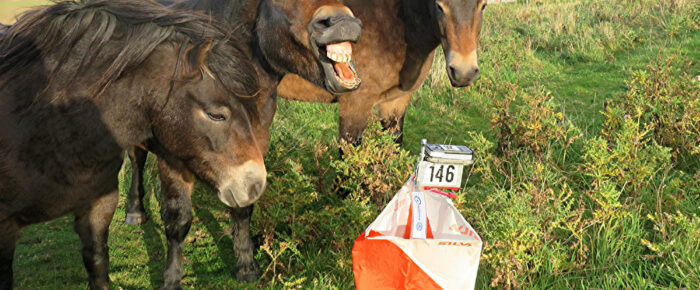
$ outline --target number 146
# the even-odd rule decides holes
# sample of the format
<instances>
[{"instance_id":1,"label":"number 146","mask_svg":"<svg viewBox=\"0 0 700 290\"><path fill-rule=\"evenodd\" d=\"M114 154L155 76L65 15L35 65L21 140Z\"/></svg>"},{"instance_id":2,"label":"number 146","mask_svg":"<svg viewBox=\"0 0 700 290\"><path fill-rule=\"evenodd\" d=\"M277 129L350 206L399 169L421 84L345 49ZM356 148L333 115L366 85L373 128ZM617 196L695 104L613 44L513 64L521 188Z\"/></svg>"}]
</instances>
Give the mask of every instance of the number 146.
<instances>
[{"instance_id":1,"label":"number 146","mask_svg":"<svg viewBox=\"0 0 700 290\"><path fill-rule=\"evenodd\" d=\"M454 181L455 175L456 165L429 165L430 173L430 182L446 182L450 183ZM437 166L437 171L435 170Z\"/></svg>"}]
</instances>

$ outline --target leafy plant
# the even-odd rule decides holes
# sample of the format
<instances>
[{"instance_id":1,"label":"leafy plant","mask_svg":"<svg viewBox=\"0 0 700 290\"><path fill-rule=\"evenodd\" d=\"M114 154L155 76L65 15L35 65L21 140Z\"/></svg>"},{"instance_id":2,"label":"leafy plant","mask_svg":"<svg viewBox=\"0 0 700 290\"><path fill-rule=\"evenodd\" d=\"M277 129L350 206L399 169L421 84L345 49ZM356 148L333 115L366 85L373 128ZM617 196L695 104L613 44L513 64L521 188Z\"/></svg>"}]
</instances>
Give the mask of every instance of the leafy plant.
<instances>
[{"instance_id":1,"label":"leafy plant","mask_svg":"<svg viewBox=\"0 0 700 290\"><path fill-rule=\"evenodd\" d=\"M416 157L411 155L394 141L394 135L389 132L383 131L379 122L372 121L367 129L361 145L355 146L345 143L340 143L340 150L344 153L342 159L332 161L331 166L339 173L335 184L343 190L347 191L355 198L361 198L368 197L378 206L384 205L391 199L398 189L408 178L416 161Z\"/></svg>"}]
</instances>

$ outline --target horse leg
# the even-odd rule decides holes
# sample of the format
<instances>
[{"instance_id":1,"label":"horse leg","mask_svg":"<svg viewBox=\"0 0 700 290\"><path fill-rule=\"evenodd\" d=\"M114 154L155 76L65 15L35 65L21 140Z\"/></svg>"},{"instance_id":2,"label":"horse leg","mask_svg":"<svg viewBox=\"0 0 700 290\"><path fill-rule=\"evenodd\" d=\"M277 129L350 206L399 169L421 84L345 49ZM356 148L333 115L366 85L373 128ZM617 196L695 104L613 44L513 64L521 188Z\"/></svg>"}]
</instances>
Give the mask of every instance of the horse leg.
<instances>
[{"instance_id":1,"label":"horse leg","mask_svg":"<svg viewBox=\"0 0 700 290\"><path fill-rule=\"evenodd\" d=\"M371 114L373 103L366 100L351 99L351 100L341 98L340 102L339 119L339 141L344 141L352 146L359 146L362 141L362 135L367 126L369 117ZM342 198L346 198L351 193L341 187L336 187L337 194ZM344 159L345 153L341 146L339 149L339 155L341 159Z\"/></svg>"},{"instance_id":2,"label":"horse leg","mask_svg":"<svg viewBox=\"0 0 700 290\"><path fill-rule=\"evenodd\" d=\"M408 92L403 95L395 99L379 104L379 116L384 129L392 133L395 137L395 141L398 145L402 143L405 112L409 104L412 93Z\"/></svg>"},{"instance_id":3,"label":"horse leg","mask_svg":"<svg viewBox=\"0 0 700 290\"><path fill-rule=\"evenodd\" d=\"M257 262L254 257L254 246L250 236L250 223L253 210L253 205L242 208L232 208L231 210L233 235L234 241L234 249L237 256L237 261L236 278L241 281L248 282L256 281L259 277L259 268Z\"/></svg>"},{"instance_id":4,"label":"horse leg","mask_svg":"<svg viewBox=\"0 0 700 290\"><path fill-rule=\"evenodd\" d=\"M143 172L147 157L148 152L142 149L135 147L127 151L132 167L132 177L130 190L127 196L127 206L125 223L131 225L142 224L147 221L147 216L143 204L143 200L145 193L143 186Z\"/></svg>"},{"instance_id":5,"label":"horse leg","mask_svg":"<svg viewBox=\"0 0 700 290\"><path fill-rule=\"evenodd\" d=\"M362 99L349 99L344 98L340 100L339 119L339 138L355 146L361 144L362 139L362 135L367 126L368 121L372 108L375 105L371 102L366 101Z\"/></svg>"},{"instance_id":6,"label":"horse leg","mask_svg":"<svg viewBox=\"0 0 700 290\"><path fill-rule=\"evenodd\" d=\"M108 230L117 206L119 193L117 189L112 192L99 198L94 202L86 207L80 208L74 211L75 219L74 228L79 236L82 243L82 255L84 264L88 274L90 289L109 289L110 286L108 273L109 271Z\"/></svg>"},{"instance_id":7,"label":"horse leg","mask_svg":"<svg viewBox=\"0 0 700 290\"><path fill-rule=\"evenodd\" d=\"M183 275L183 242L191 226L193 218L191 199L191 194L194 182L194 175L181 164L172 164L159 158L158 163L159 170L162 187L162 219L164 224L167 241L167 258L163 274L164 280L164 289L181 289L180 283Z\"/></svg>"},{"instance_id":8,"label":"horse leg","mask_svg":"<svg viewBox=\"0 0 700 290\"><path fill-rule=\"evenodd\" d=\"M4 221L0 222L0 290L12 289L13 285L13 273L12 266L16 242L20 232L19 226L11 219L7 219Z\"/></svg>"}]
</instances>

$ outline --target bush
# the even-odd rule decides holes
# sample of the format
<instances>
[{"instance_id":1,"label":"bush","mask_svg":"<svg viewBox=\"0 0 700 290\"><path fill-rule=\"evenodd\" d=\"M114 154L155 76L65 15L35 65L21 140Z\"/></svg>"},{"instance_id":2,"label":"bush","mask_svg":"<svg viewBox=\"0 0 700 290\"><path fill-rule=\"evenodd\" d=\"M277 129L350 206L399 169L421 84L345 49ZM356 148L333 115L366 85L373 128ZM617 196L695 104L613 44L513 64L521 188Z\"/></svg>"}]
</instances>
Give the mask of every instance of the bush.
<instances>
[{"instance_id":1,"label":"bush","mask_svg":"<svg viewBox=\"0 0 700 290\"><path fill-rule=\"evenodd\" d=\"M474 166L474 175L466 194L460 195L456 204L461 211L475 226L486 242L483 252L481 276L488 272L492 287L518 288L544 282L551 276L586 277L600 273L603 278L582 284L592 287L617 287L667 285L691 288L698 283L696 265L700 261L697 253L698 243L688 242L697 238L697 203L700 190L698 184L700 162L695 151L700 140L697 134L697 119L698 85L688 76L689 63L673 56L663 61L656 60L648 66L648 70L631 72L626 93L607 102L603 125L598 134L586 136L562 113L547 90L536 87L523 89L513 84L486 86L493 139L473 132L465 142L476 149L478 158ZM610 280L609 275L627 275L636 268L648 267L651 260L674 267L650 270L656 277L641 281Z\"/></svg>"},{"instance_id":2,"label":"bush","mask_svg":"<svg viewBox=\"0 0 700 290\"><path fill-rule=\"evenodd\" d=\"M356 147L348 144L339 144L345 156L340 160L328 146L300 142L301 150L313 151L313 161L304 163L300 160L274 155L268 156L268 163L279 160L283 163L274 163L269 178L269 187L267 191L276 193L263 195L253 215L257 224L253 234L261 236L262 244L258 256L265 279L285 287L322 283L317 280L306 281L318 273L336 273L335 277L352 278L351 257L350 253L354 240L379 213L383 207L410 175L415 159L397 145L391 132L384 132L378 122L372 122L365 133L362 145ZM334 174L333 169L338 173L333 185L326 183L326 176ZM333 187L349 192L348 198L341 198ZM352 281L332 281L332 284L348 284ZM309 253L315 253L312 258Z\"/></svg>"},{"instance_id":3,"label":"bush","mask_svg":"<svg viewBox=\"0 0 700 290\"><path fill-rule=\"evenodd\" d=\"M674 156L674 161L686 164L697 160L700 156L700 96L700 83L693 81L693 77L689 72L691 61L674 56L665 59L659 58L648 65L648 69L635 71L627 84L629 91L613 104L607 106L605 129L603 133L606 138L611 138L614 132L623 130L631 122L635 123L647 130L650 135L658 144L671 148Z\"/></svg>"},{"instance_id":4,"label":"bush","mask_svg":"<svg viewBox=\"0 0 700 290\"><path fill-rule=\"evenodd\" d=\"M395 136L390 132L383 131L379 122L372 121L365 132L362 144L357 146L342 142L339 149L344 153L343 158L331 162L331 167L337 171L336 185L356 199L369 198L378 206L385 205L393 196L412 173L412 169L417 159L399 146L394 140Z\"/></svg>"}]
</instances>

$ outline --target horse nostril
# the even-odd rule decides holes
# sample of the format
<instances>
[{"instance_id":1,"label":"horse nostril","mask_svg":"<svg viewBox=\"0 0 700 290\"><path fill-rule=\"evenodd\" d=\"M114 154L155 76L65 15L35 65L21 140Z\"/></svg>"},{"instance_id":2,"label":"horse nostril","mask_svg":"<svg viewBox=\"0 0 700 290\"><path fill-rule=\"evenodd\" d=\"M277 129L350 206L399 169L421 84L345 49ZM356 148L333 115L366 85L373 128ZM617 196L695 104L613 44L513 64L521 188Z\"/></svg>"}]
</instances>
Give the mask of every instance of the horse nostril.
<instances>
[{"instance_id":1,"label":"horse nostril","mask_svg":"<svg viewBox=\"0 0 700 290\"><path fill-rule=\"evenodd\" d=\"M316 20L314 25L320 28L328 28L332 26L333 24L331 17L327 17L329 18L324 18Z\"/></svg>"},{"instance_id":2,"label":"horse nostril","mask_svg":"<svg viewBox=\"0 0 700 290\"><path fill-rule=\"evenodd\" d=\"M347 15L337 15L335 16L331 16L324 18L319 19L315 21L317 27L322 28L329 28L342 22L348 20L355 20L355 18Z\"/></svg>"},{"instance_id":3,"label":"horse nostril","mask_svg":"<svg viewBox=\"0 0 700 290\"><path fill-rule=\"evenodd\" d=\"M457 76L455 67L453 66L449 66L448 71L449 75L452 79L456 79Z\"/></svg>"},{"instance_id":4,"label":"horse nostril","mask_svg":"<svg viewBox=\"0 0 700 290\"><path fill-rule=\"evenodd\" d=\"M250 193L251 196L256 197L260 196L263 193L265 186L264 182L257 182L253 184L251 184L249 189Z\"/></svg>"},{"instance_id":5,"label":"horse nostril","mask_svg":"<svg viewBox=\"0 0 700 290\"><path fill-rule=\"evenodd\" d=\"M478 75L480 71L480 69L479 68L475 68L473 72L473 75Z\"/></svg>"},{"instance_id":6,"label":"horse nostril","mask_svg":"<svg viewBox=\"0 0 700 290\"><path fill-rule=\"evenodd\" d=\"M353 19L352 18L352 17L345 15L339 15L335 16L332 16L328 18L329 27L337 24L345 20Z\"/></svg>"}]
</instances>

